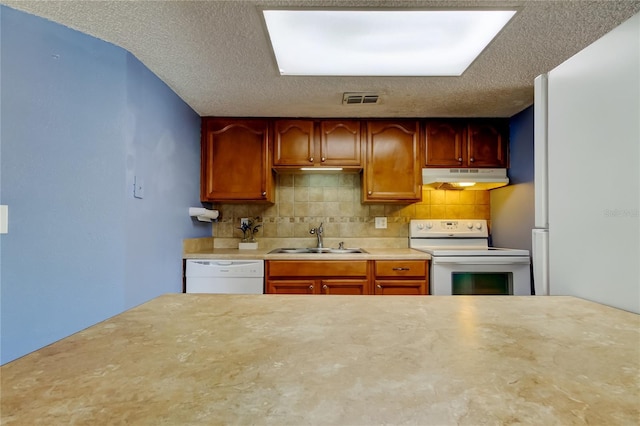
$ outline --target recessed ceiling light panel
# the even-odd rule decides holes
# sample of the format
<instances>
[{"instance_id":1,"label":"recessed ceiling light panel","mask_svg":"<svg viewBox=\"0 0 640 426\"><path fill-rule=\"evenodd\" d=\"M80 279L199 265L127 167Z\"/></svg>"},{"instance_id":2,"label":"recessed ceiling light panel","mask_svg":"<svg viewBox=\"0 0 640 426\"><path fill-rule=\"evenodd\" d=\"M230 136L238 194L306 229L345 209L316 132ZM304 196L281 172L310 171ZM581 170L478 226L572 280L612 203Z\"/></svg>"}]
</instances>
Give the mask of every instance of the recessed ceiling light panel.
<instances>
[{"instance_id":1,"label":"recessed ceiling light panel","mask_svg":"<svg viewBox=\"0 0 640 426\"><path fill-rule=\"evenodd\" d=\"M467 68L515 14L515 10L362 10L262 10L279 70L282 75L344 76L460 76Z\"/></svg>"}]
</instances>

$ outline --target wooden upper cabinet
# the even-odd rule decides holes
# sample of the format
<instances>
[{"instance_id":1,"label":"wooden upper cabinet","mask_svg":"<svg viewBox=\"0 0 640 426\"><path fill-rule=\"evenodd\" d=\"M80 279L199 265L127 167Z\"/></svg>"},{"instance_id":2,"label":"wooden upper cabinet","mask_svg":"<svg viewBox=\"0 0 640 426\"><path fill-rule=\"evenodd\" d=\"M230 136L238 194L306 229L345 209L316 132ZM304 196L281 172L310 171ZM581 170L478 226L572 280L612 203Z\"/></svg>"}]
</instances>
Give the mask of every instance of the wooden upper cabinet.
<instances>
[{"instance_id":1,"label":"wooden upper cabinet","mask_svg":"<svg viewBox=\"0 0 640 426\"><path fill-rule=\"evenodd\" d=\"M425 126L425 147L423 161L423 166L427 167L500 168L508 167L508 119L493 119L459 120L451 119L449 120L427 120Z\"/></svg>"},{"instance_id":2,"label":"wooden upper cabinet","mask_svg":"<svg viewBox=\"0 0 640 426\"><path fill-rule=\"evenodd\" d=\"M315 146L314 121L310 120L276 120L274 123L273 166L313 166L315 159Z\"/></svg>"},{"instance_id":3,"label":"wooden upper cabinet","mask_svg":"<svg viewBox=\"0 0 640 426\"><path fill-rule=\"evenodd\" d=\"M362 202L367 203L413 203L421 200L421 171L419 157L420 123L416 120L399 121L367 121L366 142L366 166L364 170L362 186L363 193Z\"/></svg>"},{"instance_id":4,"label":"wooden upper cabinet","mask_svg":"<svg viewBox=\"0 0 640 426\"><path fill-rule=\"evenodd\" d=\"M341 167L347 167L352 166L358 168L362 167L361 121L355 121L338 120L326 120L319 123L320 136L319 151L319 159L322 166Z\"/></svg>"},{"instance_id":5,"label":"wooden upper cabinet","mask_svg":"<svg viewBox=\"0 0 640 426\"><path fill-rule=\"evenodd\" d=\"M507 120L495 119L497 120L479 121L474 121L468 124L468 155L470 167L508 167L508 137L509 129Z\"/></svg>"},{"instance_id":6,"label":"wooden upper cabinet","mask_svg":"<svg viewBox=\"0 0 640 426\"><path fill-rule=\"evenodd\" d=\"M280 169L306 167L327 167L362 168L362 158L360 120L293 120L275 120L274 125L273 152L273 166Z\"/></svg>"},{"instance_id":7,"label":"wooden upper cabinet","mask_svg":"<svg viewBox=\"0 0 640 426\"><path fill-rule=\"evenodd\" d=\"M427 121L425 125L425 133L426 141L424 166L433 166L460 167L467 155L466 132L466 125L457 121L450 120L448 121Z\"/></svg>"},{"instance_id":8,"label":"wooden upper cabinet","mask_svg":"<svg viewBox=\"0 0 640 426\"><path fill-rule=\"evenodd\" d=\"M273 175L270 164L269 147L269 121L256 119L221 119L204 117L202 121L201 162L201 200L207 202L273 202L274 198L273 181Z\"/></svg>"}]
</instances>

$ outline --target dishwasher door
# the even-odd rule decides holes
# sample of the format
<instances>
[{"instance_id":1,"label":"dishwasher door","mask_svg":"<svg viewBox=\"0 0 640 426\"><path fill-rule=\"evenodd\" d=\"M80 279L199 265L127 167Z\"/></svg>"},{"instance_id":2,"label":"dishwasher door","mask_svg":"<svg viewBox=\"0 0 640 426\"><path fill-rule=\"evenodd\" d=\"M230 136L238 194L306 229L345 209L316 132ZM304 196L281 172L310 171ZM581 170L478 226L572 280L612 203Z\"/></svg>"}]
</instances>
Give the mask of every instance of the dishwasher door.
<instances>
[{"instance_id":1,"label":"dishwasher door","mask_svg":"<svg viewBox=\"0 0 640 426\"><path fill-rule=\"evenodd\" d=\"M240 260L188 259L186 263L186 293L245 294L264 294L264 261L260 259L252 260Z\"/></svg>"}]
</instances>

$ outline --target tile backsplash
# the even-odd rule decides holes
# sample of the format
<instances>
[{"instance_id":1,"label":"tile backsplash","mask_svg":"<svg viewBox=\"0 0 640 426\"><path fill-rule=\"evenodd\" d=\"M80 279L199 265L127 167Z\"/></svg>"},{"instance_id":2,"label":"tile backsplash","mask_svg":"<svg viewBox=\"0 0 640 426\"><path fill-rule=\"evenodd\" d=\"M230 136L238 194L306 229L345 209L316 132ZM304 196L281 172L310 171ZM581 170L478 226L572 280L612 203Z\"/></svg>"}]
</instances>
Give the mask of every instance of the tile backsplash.
<instances>
[{"instance_id":1,"label":"tile backsplash","mask_svg":"<svg viewBox=\"0 0 640 426\"><path fill-rule=\"evenodd\" d=\"M246 204L215 204L214 208L220 211L220 220L213 225L213 236L217 239L234 239L221 246L232 247L243 234L238 228L242 217L257 218L263 224L256 236L259 240L289 238L313 240L308 231L323 222L325 238L357 239L364 238L399 239L406 243L408 236L408 223L410 219L451 218L490 219L490 197L488 191L423 190L423 202L406 205L378 204L361 204L360 174L282 174L275 177L276 201L274 205ZM387 229L375 229L375 217L387 216Z\"/></svg>"}]
</instances>

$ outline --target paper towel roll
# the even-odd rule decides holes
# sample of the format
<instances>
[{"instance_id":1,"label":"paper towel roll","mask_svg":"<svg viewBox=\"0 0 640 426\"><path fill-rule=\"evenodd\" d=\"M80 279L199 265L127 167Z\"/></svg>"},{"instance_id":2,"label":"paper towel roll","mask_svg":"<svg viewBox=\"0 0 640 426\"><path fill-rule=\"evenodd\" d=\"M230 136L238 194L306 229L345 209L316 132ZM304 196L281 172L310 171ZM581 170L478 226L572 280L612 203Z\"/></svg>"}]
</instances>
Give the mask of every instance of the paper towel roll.
<instances>
[{"instance_id":1,"label":"paper towel roll","mask_svg":"<svg viewBox=\"0 0 640 426\"><path fill-rule=\"evenodd\" d=\"M199 221L204 222L210 222L214 219L217 219L220 213L216 210L210 210L205 208L191 207L189 209L189 216L196 217Z\"/></svg>"}]
</instances>

